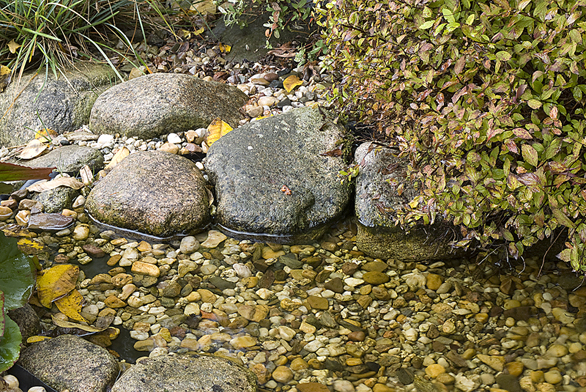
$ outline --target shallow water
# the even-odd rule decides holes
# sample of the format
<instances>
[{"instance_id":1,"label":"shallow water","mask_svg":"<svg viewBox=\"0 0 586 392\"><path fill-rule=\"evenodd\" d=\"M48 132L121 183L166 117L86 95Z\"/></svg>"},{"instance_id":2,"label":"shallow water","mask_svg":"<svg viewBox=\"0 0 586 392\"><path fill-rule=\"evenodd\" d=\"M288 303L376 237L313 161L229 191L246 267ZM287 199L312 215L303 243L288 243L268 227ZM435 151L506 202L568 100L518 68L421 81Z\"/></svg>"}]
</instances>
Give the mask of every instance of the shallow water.
<instances>
[{"instance_id":1,"label":"shallow water","mask_svg":"<svg viewBox=\"0 0 586 392\"><path fill-rule=\"evenodd\" d=\"M121 324L115 325L123 331L110 348L131 364L140 356L188 352L212 352L237 359L259 376L261 388L293 391L297 384L316 382L328 385L337 391L415 391L514 389L531 384L538 390L582 391L586 375L586 290L579 288L581 280L573 276L563 263L542 265L538 258L501 266L469 259L456 259L425 263L373 260L363 255L354 246L355 229L348 220L329 230L321 241L305 247L253 244L249 241L225 240L215 249L198 249L197 268L183 278L177 278L178 261L193 261L195 253L181 255L177 242L159 249L158 264L167 273L157 281L158 289L139 289L140 298L157 291L156 301L138 307L138 314L155 315L146 336L156 342L145 351L136 351L133 346L146 340L134 340ZM157 324L166 319L166 313L181 314L189 303L197 304L198 316L177 324L171 335ZM178 282L182 289L194 279L198 282L191 297L181 294L170 302L159 295L164 288L160 282ZM103 257L81 267L87 278L110 271ZM255 321L254 313L242 311L242 304L257 309L266 305L266 315ZM382 267L383 283L369 283L363 278ZM253 271L252 277L239 276L240 264ZM100 293L94 293L90 303L100 299ZM125 308L121 308L116 315L124 318ZM228 282L227 288L213 287ZM149 250L139 257L149 257ZM201 295L214 296L207 300Z\"/></svg>"}]
</instances>

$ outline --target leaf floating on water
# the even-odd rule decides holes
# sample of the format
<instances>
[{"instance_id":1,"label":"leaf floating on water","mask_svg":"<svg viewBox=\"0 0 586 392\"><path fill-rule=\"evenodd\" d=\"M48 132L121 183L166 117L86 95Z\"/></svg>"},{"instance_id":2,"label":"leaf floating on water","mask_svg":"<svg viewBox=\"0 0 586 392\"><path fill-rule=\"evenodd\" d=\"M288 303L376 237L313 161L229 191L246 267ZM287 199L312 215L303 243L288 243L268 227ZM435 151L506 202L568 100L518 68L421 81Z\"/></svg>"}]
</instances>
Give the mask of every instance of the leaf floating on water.
<instances>
[{"instance_id":1,"label":"leaf floating on water","mask_svg":"<svg viewBox=\"0 0 586 392\"><path fill-rule=\"evenodd\" d=\"M303 81L299 79L300 78L296 75L291 75L283 81L283 85L285 89L288 93L292 91L294 88L303 84Z\"/></svg>"},{"instance_id":2,"label":"leaf floating on water","mask_svg":"<svg viewBox=\"0 0 586 392\"><path fill-rule=\"evenodd\" d=\"M52 302L66 295L74 289L79 275L79 267L72 265L58 265L40 272L37 281L37 293L41 304L50 309Z\"/></svg>"},{"instance_id":3,"label":"leaf floating on water","mask_svg":"<svg viewBox=\"0 0 586 392\"><path fill-rule=\"evenodd\" d=\"M71 319L82 322L86 322L85 318L80 314L84 300L83 296L78 291L74 289L67 295L55 301L57 308L64 314Z\"/></svg>"},{"instance_id":4,"label":"leaf floating on water","mask_svg":"<svg viewBox=\"0 0 586 392\"><path fill-rule=\"evenodd\" d=\"M26 189L30 192L41 192L59 187L64 186L77 190L81 189L84 185L83 183L71 177L61 177L48 181L40 181L31 185Z\"/></svg>"},{"instance_id":5,"label":"leaf floating on water","mask_svg":"<svg viewBox=\"0 0 586 392\"><path fill-rule=\"evenodd\" d=\"M33 139L26 145L17 157L20 159L28 160L37 157L43 153L48 147L47 145L36 139Z\"/></svg>"},{"instance_id":6,"label":"leaf floating on water","mask_svg":"<svg viewBox=\"0 0 586 392\"><path fill-rule=\"evenodd\" d=\"M28 255L35 255L46 251L47 247L43 244L33 239L29 238L20 238L17 243L18 248L24 253Z\"/></svg>"},{"instance_id":7,"label":"leaf floating on water","mask_svg":"<svg viewBox=\"0 0 586 392\"><path fill-rule=\"evenodd\" d=\"M211 147L213 143L220 139L223 136L233 130L230 125L223 121L219 118L217 118L208 126L207 131L206 142L209 147Z\"/></svg>"}]
</instances>

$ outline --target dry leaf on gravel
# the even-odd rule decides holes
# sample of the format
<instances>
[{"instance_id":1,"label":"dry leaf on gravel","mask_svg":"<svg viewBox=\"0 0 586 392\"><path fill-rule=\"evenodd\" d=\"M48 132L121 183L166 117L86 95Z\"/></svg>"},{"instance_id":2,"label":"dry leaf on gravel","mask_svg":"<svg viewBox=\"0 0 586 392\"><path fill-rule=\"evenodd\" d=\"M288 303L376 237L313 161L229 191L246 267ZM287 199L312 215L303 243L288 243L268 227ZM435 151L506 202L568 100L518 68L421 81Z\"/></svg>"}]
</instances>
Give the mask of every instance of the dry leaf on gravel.
<instances>
[{"instance_id":1,"label":"dry leaf on gravel","mask_svg":"<svg viewBox=\"0 0 586 392\"><path fill-rule=\"evenodd\" d=\"M208 126L206 140L208 146L211 147L213 143L220 139L223 136L232 131L232 129L229 124L226 123L219 118L217 118Z\"/></svg>"},{"instance_id":2,"label":"dry leaf on gravel","mask_svg":"<svg viewBox=\"0 0 586 392\"><path fill-rule=\"evenodd\" d=\"M52 302L66 295L74 289L79 275L79 267L72 265L63 264L65 265L58 265L40 272L37 281L37 293L41 304L50 309Z\"/></svg>"},{"instance_id":3,"label":"dry leaf on gravel","mask_svg":"<svg viewBox=\"0 0 586 392\"><path fill-rule=\"evenodd\" d=\"M33 184L26 189L30 192L41 192L52 189L62 186L65 186L76 190L81 189L84 185L83 183L71 177L62 177L47 181L40 181Z\"/></svg>"},{"instance_id":4,"label":"dry leaf on gravel","mask_svg":"<svg viewBox=\"0 0 586 392\"><path fill-rule=\"evenodd\" d=\"M294 88L303 84L303 81L300 80L298 76L294 75L289 75L283 82L283 86L288 93L292 91Z\"/></svg>"},{"instance_id":5,"label":"dry leaf on gravel","mask_svg":"<svg viewBox=\"0 0 586 392\"><path fill-rule=\"evenodd\" d=\"M29 160L33 158L37 157L43 153L48 147L47 145L36 139L32 139L34 140L29 141L27 145L23 149L17 157L20 159Z\"/></svg>"}]
</instances>

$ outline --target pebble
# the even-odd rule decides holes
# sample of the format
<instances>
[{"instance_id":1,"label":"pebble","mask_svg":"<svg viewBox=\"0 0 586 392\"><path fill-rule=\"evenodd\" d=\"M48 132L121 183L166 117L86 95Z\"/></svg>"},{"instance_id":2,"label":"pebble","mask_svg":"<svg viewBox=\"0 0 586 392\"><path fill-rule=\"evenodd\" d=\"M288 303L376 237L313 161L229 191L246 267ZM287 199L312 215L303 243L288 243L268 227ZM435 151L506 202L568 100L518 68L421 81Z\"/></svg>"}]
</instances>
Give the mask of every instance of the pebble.
<instances>
[{"instance_id":1,"label":"pebble","mask_svg":"<svg viewBox=\"0 0 586 392\"><path fill-rule=\"evenodd\" d=\"M285 366L279 366L273 371L272 376L272 378L276 381L282 383L287 383L293 379L293 374L291 370L287 367Z\"/></svg>"}]
</instances>

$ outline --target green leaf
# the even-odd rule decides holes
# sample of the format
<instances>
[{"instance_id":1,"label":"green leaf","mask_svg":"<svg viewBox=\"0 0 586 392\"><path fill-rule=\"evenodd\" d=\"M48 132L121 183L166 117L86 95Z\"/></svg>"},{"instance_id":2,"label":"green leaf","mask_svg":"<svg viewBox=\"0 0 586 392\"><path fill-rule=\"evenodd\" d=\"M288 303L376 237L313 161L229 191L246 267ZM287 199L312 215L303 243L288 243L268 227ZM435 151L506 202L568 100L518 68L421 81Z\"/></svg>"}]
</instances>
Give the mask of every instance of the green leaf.
<instances>
[{"instance_id":1,"label":"green leaf","mask_svg":"<svg viewBox=\"0 0 586 392\"><path fill-rule=\"evenodd\" d=\"M552 213L558 222L559 223L569 228L575 228L575 224L559 209L556 208L552 208Z\"/></svg>"},{"instance_id":2,"label":"green leaf","mask_svg":"<svg viewBox=\"0 0 586 392\"><path fill-rule=\"evenodd\" d=\"M3 232L0 232L0 249L3 249L0 253L0 271L3 271L0 275L0 289L4 294L5 308L8 310L19 308L26 304L32 292L35 282L35 268L31 259L20 251L17 246L17 239L6 237Z\"/></svg>"},{"instance_id":3,"label":"green leaf","mask_svg":"<svg viewBox=\"0 0 586 392\"><path fill-rule=\"evenodd\" d=\"M530 107L535 110L540 108L542 105L543 104L539 101L535 99L531 99L527 102Z\"/></svg>"},{"instance_id":4,"label":"green leaf","mask_svg":"<svg viewBox=\"0 0 586 392\"><path fill-rule=\"evenodd\" d=\"M7 370L12 367L19 357L20 351L20 345L22 341L22 336L19 328L17 324L7 316L5 318L6 327L5 325L4 335L0 339L0 373Z\"/></svg>"},{"instance_id":5,"label":"green leaf","mask_svg":"<svg viewBox=\"0 0 586 392\"><path fill-rule=\"evenodd\" d=\"M430 20L425 22L418 28L422 30L428 29L432 27L435 21L434 20Z\"/></svg>"},{"instance_id":6,"label":"green leaf","mask_svg":"<svg viewBox=\"0 0 586 392\"><path fill-rule=\"evenodd\" d=\"M0 340L4 334L5 326L5 320L6 314L5 316L4 299L4 295L2 291L0 291Z\"/></svg>"},{"instance_id":7,"label":"green leaf","mask_svg":"<svg viewBox=\"0 0 586 392\"><path fill-rule=\"evenodd\" d=\"M508 61L511 59L511 55L509 52L505 51L500 51L496 53L497 60L498 59L502 61Z\"/></svg>"},{"instance_id":8,"label":"green leaf","mask_svg":"<svg viewBox=\"0 0 586 392\"><path fill-rule=\"evenodd\" d=\"M521 150L522 148L522 155L525 161L535 167L537 167L538 163L538 153L533 146L527 144L523 144Z\"/></svg>"}]
</instances>

